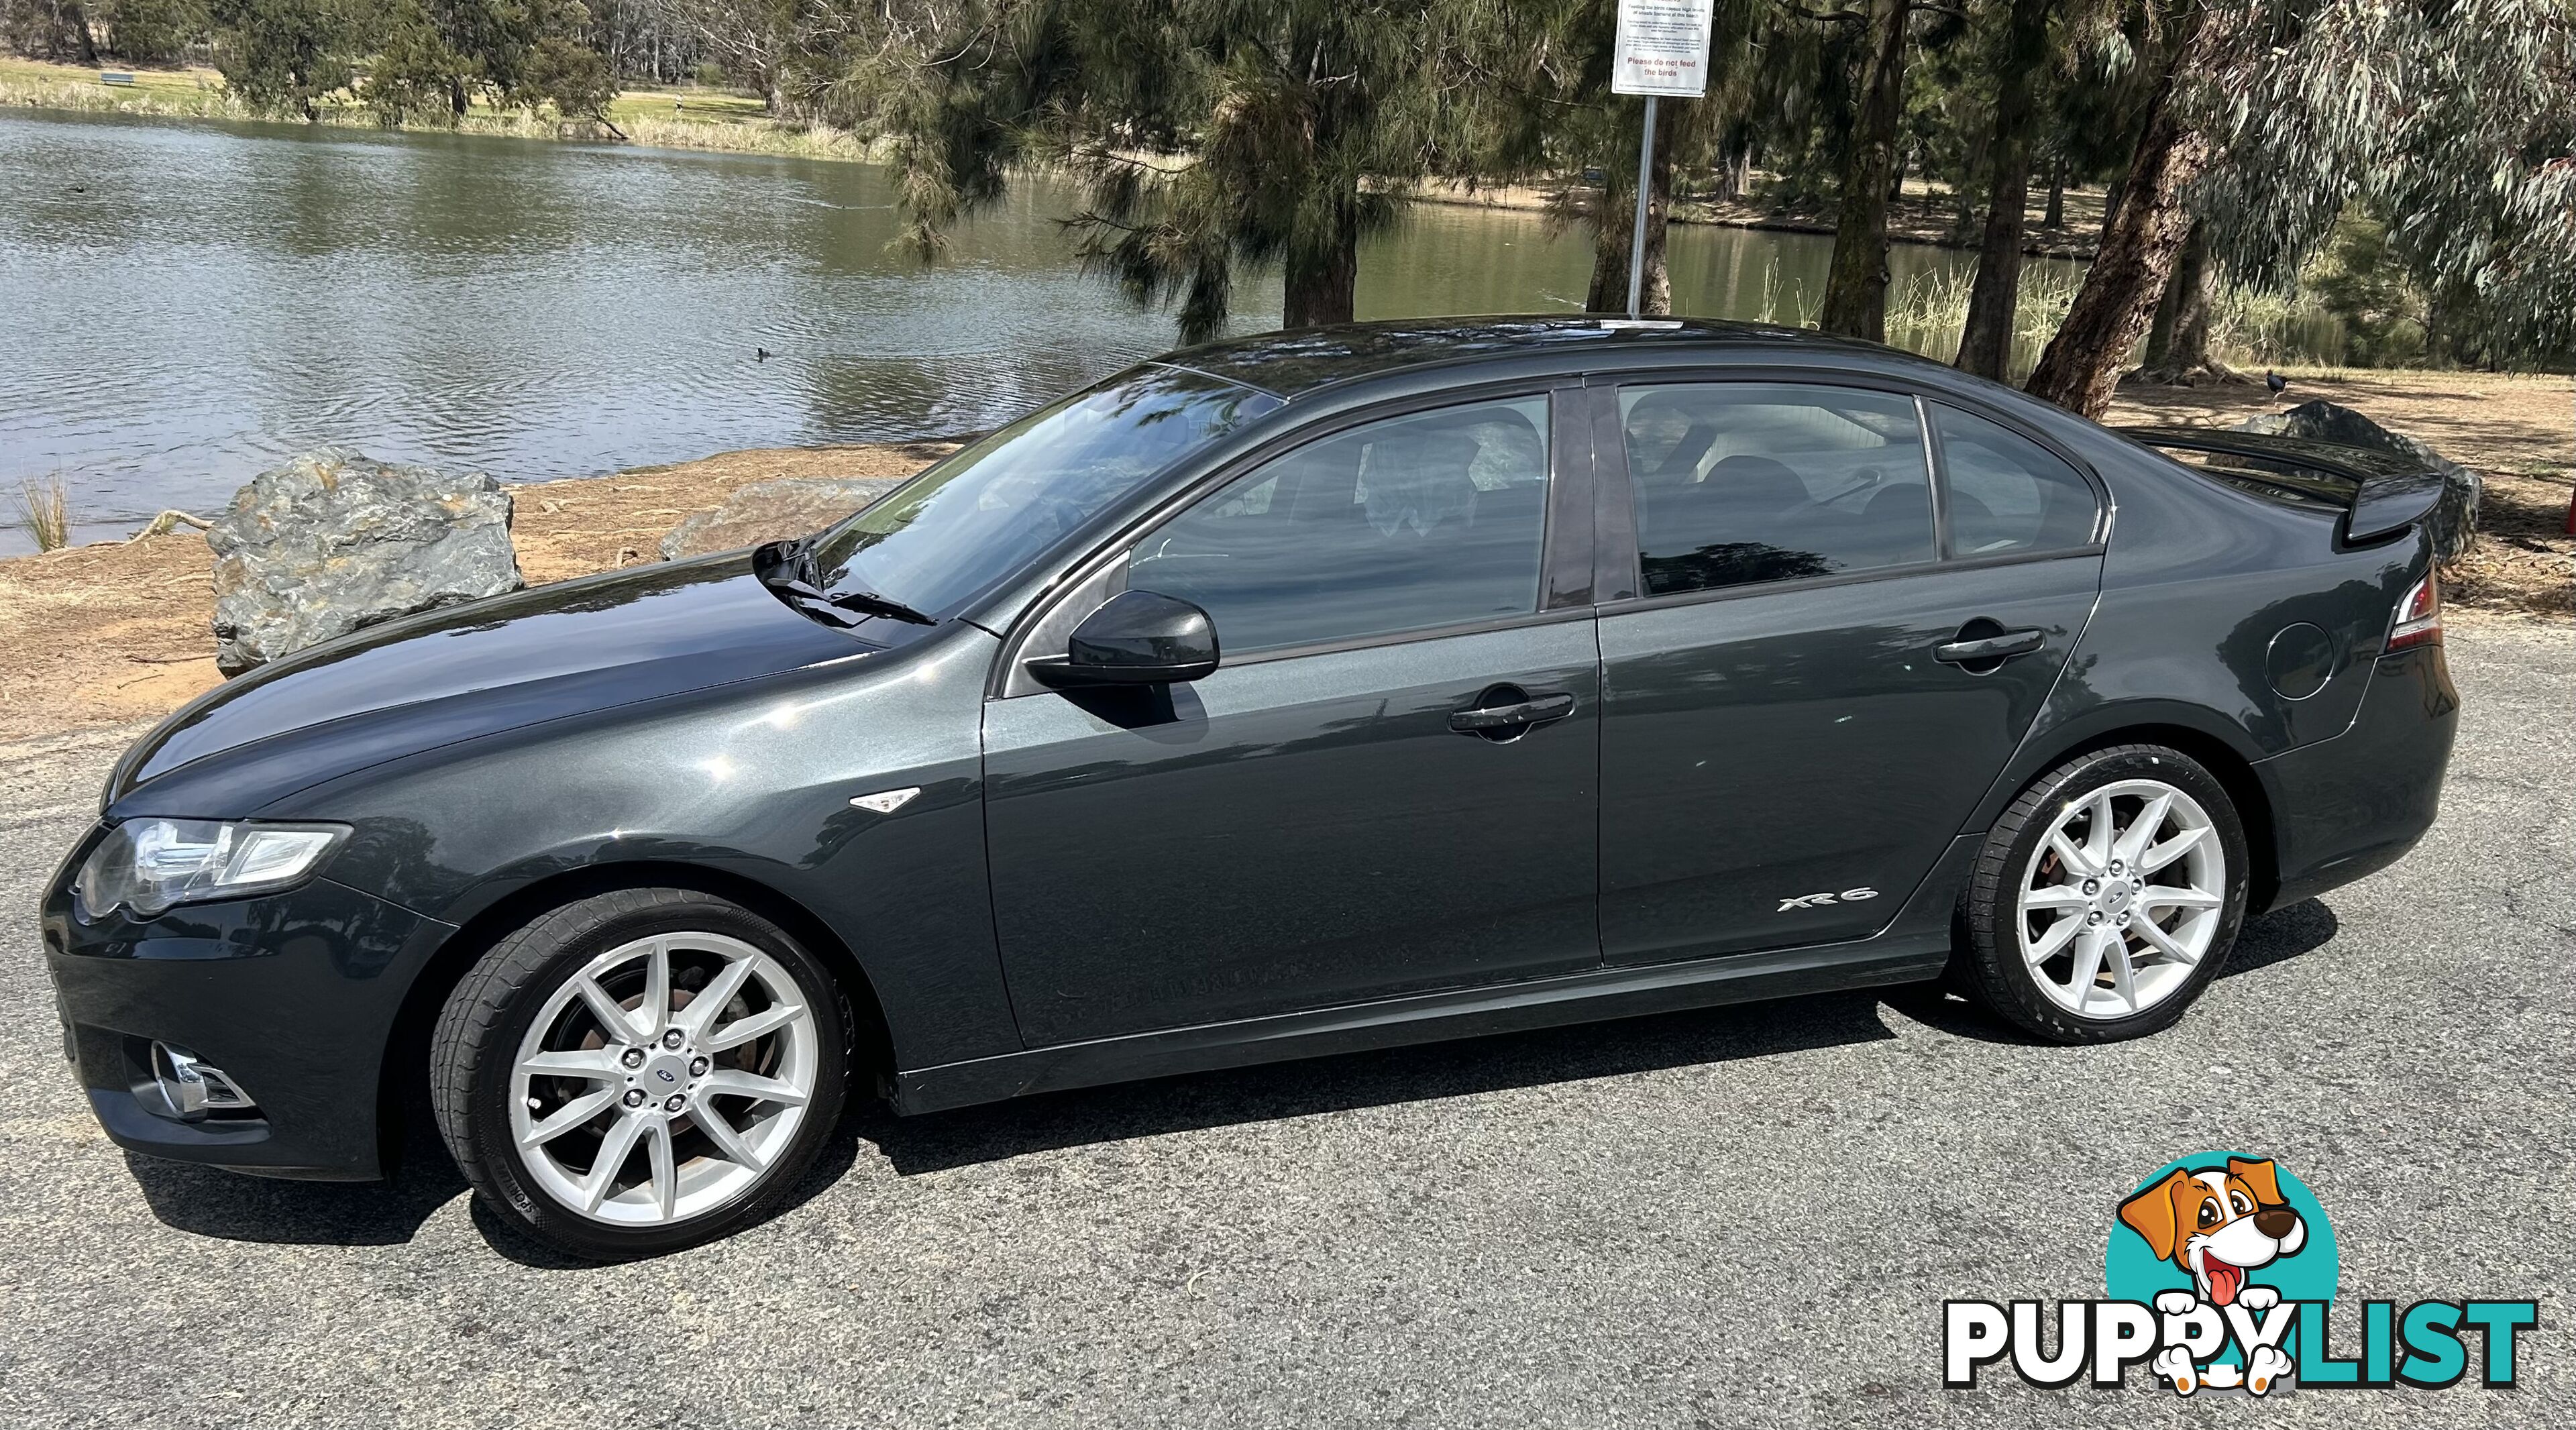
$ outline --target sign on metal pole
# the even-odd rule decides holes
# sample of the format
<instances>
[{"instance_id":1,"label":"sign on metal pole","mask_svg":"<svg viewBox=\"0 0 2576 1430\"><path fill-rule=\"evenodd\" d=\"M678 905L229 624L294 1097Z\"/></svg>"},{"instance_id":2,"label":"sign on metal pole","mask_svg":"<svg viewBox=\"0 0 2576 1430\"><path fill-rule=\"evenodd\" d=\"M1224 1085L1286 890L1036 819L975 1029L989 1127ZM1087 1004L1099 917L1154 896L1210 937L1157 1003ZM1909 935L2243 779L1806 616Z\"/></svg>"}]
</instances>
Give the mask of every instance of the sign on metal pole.
<instances>
[{"instance_id":1,"label":"sign on metal pole","mask_svg":"<svg viewBox=\"0 0 2576 1430\"><path fill-rule=\"evenodd\" d=\"M1705 95L1714 0L1619 0L1613 74L1613 92L1650 96L1696 98Z\"/></svg>"},{"instance_id":2,"label":"sign on metal pole","mask_svg":"<svg viewBox=\"0 0 2576 1430\"><path fill-rule=\"evenodd\" d=\"M1660 97L1698 98L1706 91L1714 0L1619 0L1613 71L1613 92L1645 96L1628 290L1628 317L1641 316L1642 270L1651 181L1651 157Z\"/></svg>"}]
</instances>

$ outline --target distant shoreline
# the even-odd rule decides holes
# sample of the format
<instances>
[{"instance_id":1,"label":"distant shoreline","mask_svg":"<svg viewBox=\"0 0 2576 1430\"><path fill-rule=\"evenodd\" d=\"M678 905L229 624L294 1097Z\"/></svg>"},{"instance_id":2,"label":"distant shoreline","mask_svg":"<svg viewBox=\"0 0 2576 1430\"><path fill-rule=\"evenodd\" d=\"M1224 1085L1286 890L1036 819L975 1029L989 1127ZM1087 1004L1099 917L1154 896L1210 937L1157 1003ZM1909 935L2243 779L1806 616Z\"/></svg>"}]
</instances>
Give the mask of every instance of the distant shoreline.
<instances>
[{"instance_id":1,"label":"distant shoreline","mask_svg":"<svg viewBox=\"0 0 2576 1430\"><path fill-rule=\"evenodd\" d=\"M688 151L739 153L850 162L882 162L880 148L851 131L771 118L756 99L727 91L687 87L626 90L608 107L609 128L593 121L563 121L476 106L457 125L411 124L388 127L355 103L335 103L312 124L336 128L435 135L449 134ZM134 70L132 86L105 86L95 69L0 57L0 106L77 114L120 114L295 126L298 122L254 115L225 92L220 74L212 69ZM1683 199L1671 217L1676 224L1828 236L1834 231L1830 214L1770 213L1742 200ZM2089 261L2102 200L2098 192L2069 191L2065 225L2053 233L2042 229L2037 208L2031 213L2026 255ZM1956 240L1947 214L1928 211L1930 203L1951 204L1917 180L1890 209L1890 241L1970 252L1977 245ZM1566 182L1553 185L1465 186L1434 181L1413 191L1418 202L1530 212L1543 212Z\"/></svg>"}]
</instances>

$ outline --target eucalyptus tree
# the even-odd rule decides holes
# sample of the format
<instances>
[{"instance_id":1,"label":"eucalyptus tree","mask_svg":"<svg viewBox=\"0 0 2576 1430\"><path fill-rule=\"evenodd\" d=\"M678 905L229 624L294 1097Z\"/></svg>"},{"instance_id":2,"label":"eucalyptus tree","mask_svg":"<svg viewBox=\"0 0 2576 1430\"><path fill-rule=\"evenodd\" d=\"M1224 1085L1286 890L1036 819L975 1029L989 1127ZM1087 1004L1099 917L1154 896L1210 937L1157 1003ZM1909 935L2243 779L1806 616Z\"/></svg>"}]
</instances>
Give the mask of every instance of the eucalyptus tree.
<instances>
[{"instance_id":1,"label":"eucalyptus tree","mask_svg":"<svg viewBox=\"0 0 2576 1430\"><path fill-rule=\"evenodd\" d=\"M1412 183L1435 166L1457 97L1443 80L1444 30L1430 0L1148 0L1106 5L1071 0L973 0L969 5L893 12L885 40L851 81L894 148L907 245L926 259L936 255L950 226L1003 196L1014 177L1045 167L1077 180L1086 204L1068 223L1081 257L1141 304L1175 306L1183 340L1200 340L1225 328L1241 274L1275 268L1282 273L1283 323L1294 327L1352 318L1361 243L1392 224Z\"/></svg>"},{"instance_id":2,"label":"eucalyptus tree","mask_svg":"<svg viewBox=\"0 0 2576 1430\"><path fill-rule=\"evenodd\" d=\"M2437 303L2472 308L2487 357L2565 357L2576 338L2576 18L2562 0L2319 0L2225 114L2228 147L2196 197L2209 218L2213 249L2242 281L2286 289L2350 211L2372 214L2385 224L2385 249Z\"/></svg>"},{"instance_id":3,"label":"eucalyptus tree","mask_svg":"<svg viewBox=\"0 0 2576 1430\"><path fill-rule=\"evenodd\" d=\"M2564 0L2322 0L2286 7L2263 0L2196 0L2177 22L2182 35L2152 101L2099 254L2067 318L2028 385L2030 392L2094 416L2106 407L2120 362L2145 330L2202 216L2213 248L2245 280L2287 286L2350 204L2389 216L2391 247L2431 290L2475 294L2499 337L2526 350L2561 348L2576 336L2576 46Z\"/></svg>"}]
</instances>

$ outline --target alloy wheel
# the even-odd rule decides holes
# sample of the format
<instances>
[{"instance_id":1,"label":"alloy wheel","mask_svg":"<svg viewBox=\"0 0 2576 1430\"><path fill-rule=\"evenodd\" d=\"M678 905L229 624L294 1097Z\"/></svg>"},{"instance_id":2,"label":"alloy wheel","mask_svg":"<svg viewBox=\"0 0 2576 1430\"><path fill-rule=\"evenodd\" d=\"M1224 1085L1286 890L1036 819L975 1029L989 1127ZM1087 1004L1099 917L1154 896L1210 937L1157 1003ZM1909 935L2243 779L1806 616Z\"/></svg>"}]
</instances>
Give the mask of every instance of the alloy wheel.
<instances>
[{"instance_id":1,"label":"alloy wheel","mask_svg":"<svg viewBox=\"0 0 2576 1430\"><path fill-rule=\"evenodd\" d=\"M2018 892L2016 909L2023 963L2044 995L2065 1011L2090 1019L2127 1018L2163 1002L2187 984L2223 926L2227 870L2224 847L2208 813L2189 793L2156 779L2128 779L2104 786L2066 802L2029 860Z\"/></svg>"},{"instance_id":2,"label":"alloy wheel","mask_svg":"<svg viewBox=\"0 0 2576 1430\"><path fill-rule=\"evenodd\" d=\"M511 1067L509 1113L513 1149L534 1183L561 1205L587 1219L628 1227L658 1227L715 1212L742 1200L792 1144L815 1092L819 1057L816 1020L795 980L775 958L740 939L708 932L680 932L637 939L597 955L552 992L523 1036Z\"/></svg>"}]
</instances>

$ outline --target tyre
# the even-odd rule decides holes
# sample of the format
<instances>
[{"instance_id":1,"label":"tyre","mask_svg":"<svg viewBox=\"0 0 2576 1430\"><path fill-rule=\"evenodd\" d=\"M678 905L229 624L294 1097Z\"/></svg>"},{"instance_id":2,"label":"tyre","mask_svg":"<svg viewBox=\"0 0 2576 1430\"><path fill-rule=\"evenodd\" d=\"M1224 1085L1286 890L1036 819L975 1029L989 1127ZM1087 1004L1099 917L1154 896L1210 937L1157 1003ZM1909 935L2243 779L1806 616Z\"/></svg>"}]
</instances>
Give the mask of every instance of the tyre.
<instances>
[{"instance_id":1,"label":"tyre","mask_svg":"<svg viewBox=\"0 0 2576 1430\"><path fill-rule=\"evenodd\" d=\"M819 961L776 925L732 903L687 889L636 889L603 894L554 909L502 939L467 974L446 1002L431 1045L432 1106L442 1136L477 1193L511 1220L556 1247L590 1259L614 1259L667 1252L727 1235L772 1212L823 1150L845 1102L851 1018L833 979Z\"/></svg>"},{"instance_id":2,"label":"tyre","mask_svg":"<svg viewBox=\"0 0 2576 1430\"><path fill-rule=\"evenodd\" d=\"M1962 900L1961 984L1995 1013L2040 1038L2061 1043L2104 1042L2143 1036L2172 1025L2222 967L2244 914L2250 864L2242 821L2223 785L2201 765L2171 748L2125 744L2076 756L2037 778L1993 825Z\"/></svg>"}]
</instances>

